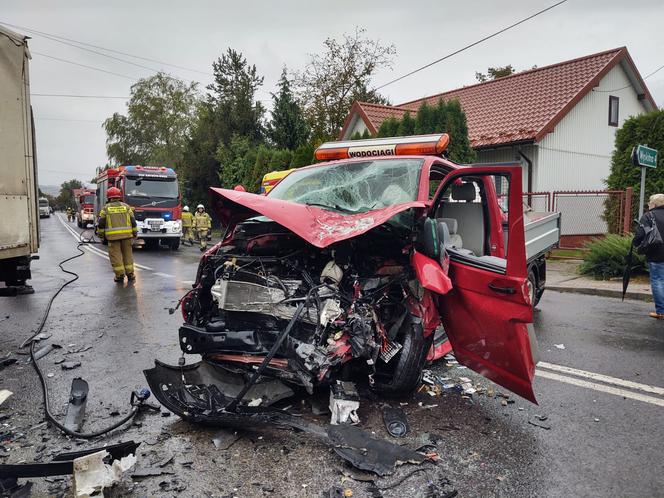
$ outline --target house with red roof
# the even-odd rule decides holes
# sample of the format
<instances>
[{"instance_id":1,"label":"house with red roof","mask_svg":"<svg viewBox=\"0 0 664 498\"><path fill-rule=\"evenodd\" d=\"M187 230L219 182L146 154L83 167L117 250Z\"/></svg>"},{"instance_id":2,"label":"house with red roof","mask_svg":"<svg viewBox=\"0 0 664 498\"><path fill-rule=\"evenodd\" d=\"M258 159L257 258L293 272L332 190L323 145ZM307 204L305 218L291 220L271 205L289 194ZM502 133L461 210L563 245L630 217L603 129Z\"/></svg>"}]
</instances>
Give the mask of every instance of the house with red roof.
<instances>
[{"instance_id":1,"label":"house with red roof","mask_svg":"<svg viewBox=\"0 0 664 498\"><path fill-rule=\"evenodd\" d=\"M628 117L656 109L656 104L626 48L622 47L539 68L536 68L486 82L472 85L392 106L355 102L351 108L340 134L340 139L350 139L356 132L376 134L382 122L391 117L400 118L408 111L413 117L423 102L434 105L440 100L458 100L466 114L470 141L481 163L520 162L524 171L524 192L538 192L560 190L591 190L605 188L604 179L608 176L615 132Z\"/></svg>"}]
</instances>

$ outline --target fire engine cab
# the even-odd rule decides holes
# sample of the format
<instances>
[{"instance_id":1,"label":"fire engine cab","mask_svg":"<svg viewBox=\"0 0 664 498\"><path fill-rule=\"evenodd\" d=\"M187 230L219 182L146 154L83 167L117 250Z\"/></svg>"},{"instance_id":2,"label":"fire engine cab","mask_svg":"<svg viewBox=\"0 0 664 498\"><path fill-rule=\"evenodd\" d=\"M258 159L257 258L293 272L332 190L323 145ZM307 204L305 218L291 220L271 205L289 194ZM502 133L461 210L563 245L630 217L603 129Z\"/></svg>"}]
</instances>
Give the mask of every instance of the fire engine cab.
<instances>
[{"instance_id":1,"label":"fire engine cab","mask_svg":"<svg viewBox=\"0 0 664 498\"><path fill-rule=\"evenodd\" d=\"M107 201L107 192L110 187L117 187L123 192L122 201L129 205L133 208L138 230L138 238L150 247L157 247L160 243L168 246L174 250L178 249L182 235L181 216L181 202L176 172L172 168L131 165L101 171L96 180L97 185L95 211L95 219Z\"/></svg>"}]
</instances>

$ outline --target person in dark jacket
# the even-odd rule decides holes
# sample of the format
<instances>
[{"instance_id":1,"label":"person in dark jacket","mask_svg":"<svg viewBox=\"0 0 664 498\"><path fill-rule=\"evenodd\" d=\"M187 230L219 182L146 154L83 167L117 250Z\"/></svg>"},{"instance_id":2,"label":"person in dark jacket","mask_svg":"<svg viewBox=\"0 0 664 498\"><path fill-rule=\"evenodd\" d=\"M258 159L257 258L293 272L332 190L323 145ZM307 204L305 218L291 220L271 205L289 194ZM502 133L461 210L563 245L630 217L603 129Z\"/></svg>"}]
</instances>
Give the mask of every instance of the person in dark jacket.
<instances>
[{"instance_id":1,"label":"person in dark jacket","mask_svg":"<svg viewBox=\"0 0 664 498\"><path fill-rule=\"evenodd\" d=\"M660 247L647 253L646 257L649 267L651 287L656 310L648 315L657 319L664 319L664 247ZM640 220L633 242L635 246L639 245L645 236L645 232L643 228L643 224L649 224L646 218L650 212L654 215L655 221L660 234L664 237L664 194L655 194L650 196L648 204L649 210Z\"/></svg>"}]
</instances>

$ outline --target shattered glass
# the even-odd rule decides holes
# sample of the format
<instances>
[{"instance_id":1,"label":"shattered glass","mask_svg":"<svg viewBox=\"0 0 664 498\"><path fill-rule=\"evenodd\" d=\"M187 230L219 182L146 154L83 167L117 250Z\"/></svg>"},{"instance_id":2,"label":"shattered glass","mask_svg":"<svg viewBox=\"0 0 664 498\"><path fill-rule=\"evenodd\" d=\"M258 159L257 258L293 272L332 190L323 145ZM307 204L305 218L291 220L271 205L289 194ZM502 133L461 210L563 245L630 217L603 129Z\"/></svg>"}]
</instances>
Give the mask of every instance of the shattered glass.
<instances>
[{"instance_id":1,"label":"shattered glass","mask_svg":"<svg viewBox=\"0 0 664 498\"><path fill-rule=\"evenodd\" d=\"M270 198L285 200L334 210L344 214L356 214L416 200L418 195L420 173L423 161L419 159L385 159L377 161L342 163L320 168L313 168L294 171L273 188L269 195Z\"/></svg>"}]
</instances>

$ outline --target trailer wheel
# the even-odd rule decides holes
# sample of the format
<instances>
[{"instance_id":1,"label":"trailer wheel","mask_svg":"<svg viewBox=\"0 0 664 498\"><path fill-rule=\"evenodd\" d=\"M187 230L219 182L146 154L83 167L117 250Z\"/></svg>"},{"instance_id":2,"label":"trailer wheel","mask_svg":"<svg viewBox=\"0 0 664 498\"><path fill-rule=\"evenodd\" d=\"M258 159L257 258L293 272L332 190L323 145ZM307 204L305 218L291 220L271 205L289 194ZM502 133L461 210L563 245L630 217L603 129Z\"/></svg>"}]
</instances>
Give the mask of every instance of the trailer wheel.
<instances>
[{"instance_id":1,"label":"trailer wheel","mask_svg":"<svg viewBox=\"0 0 664 498\"><path fill-rule=\"evenodd\" d=\"M536 307L540 300L542 293L538 288L538 279L536 274L533 268L531 266L528 273L528 289L533 309Z\"/></svg>"}]
</instances>

